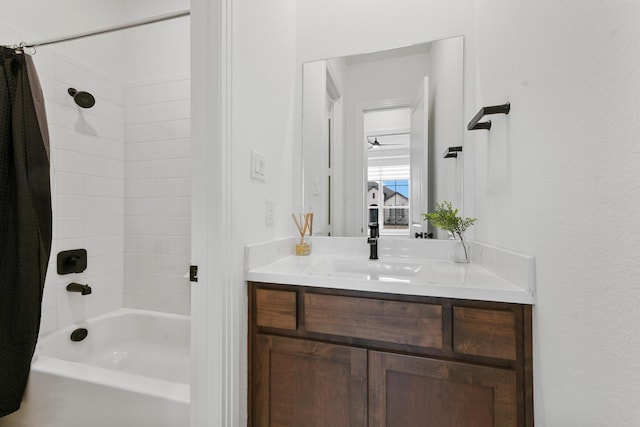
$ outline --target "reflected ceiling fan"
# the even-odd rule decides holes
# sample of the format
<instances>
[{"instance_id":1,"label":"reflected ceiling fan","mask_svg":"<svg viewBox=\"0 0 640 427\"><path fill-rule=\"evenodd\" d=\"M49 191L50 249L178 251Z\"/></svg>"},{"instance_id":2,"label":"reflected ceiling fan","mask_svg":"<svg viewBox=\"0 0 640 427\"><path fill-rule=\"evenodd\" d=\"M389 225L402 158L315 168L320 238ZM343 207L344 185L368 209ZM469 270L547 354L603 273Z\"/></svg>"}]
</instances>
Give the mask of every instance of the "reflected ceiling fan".
<instances>
[{"instance_id":1,"label":"reflected ceiling fan","mask_svg":"<svg viewBox=\"0 0 640 427\"><path fill-rule=\"evenodd\" d=\"M375 147L397 146L402 146L407 144L399 143L386 143L382 142L382 143L378 141L378 137L373 137L373 143L371 140L372 137L367 137L367 141L369 145L367 149L371 149Z\"/></svg>"}]
</instances>

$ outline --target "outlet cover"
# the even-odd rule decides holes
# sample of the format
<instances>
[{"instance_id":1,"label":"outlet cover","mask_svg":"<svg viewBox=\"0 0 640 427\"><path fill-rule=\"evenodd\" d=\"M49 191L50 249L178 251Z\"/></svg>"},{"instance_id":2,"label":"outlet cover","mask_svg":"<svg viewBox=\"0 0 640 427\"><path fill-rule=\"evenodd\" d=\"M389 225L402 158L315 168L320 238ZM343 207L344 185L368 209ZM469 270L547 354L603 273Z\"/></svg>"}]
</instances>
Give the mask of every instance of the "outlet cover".
<instances>
[{"instance_id":1,"label":"outlet cover","mask_svg":"<svg viewBox=\"0 0 640 427\"><path fill-rule=\"evenodd\" d=\"M271 199L266 199L265 204L265 225L270 226L272 226L274 222L274 201Z\"/></svg>"}]
</instances>

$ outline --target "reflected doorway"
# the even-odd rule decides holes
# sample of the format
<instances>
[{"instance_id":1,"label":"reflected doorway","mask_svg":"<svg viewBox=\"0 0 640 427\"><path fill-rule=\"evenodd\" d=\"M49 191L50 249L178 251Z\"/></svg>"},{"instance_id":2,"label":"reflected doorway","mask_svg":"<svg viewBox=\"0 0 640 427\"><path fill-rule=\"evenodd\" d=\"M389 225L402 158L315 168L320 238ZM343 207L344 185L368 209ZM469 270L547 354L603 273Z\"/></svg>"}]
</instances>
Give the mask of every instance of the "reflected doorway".
<instances>
[{"instance_id":1,"label":"reflected doorway","mask_svg":"<svg viewBox=\"0 0 640 427\"><path fill-rule=\"evenodd\" d=\"M409 235L411 205L409 192L410 186L410 127L411 113L409 108L402 107L376 110L365 112L363 127L367 153L367 183L365 200L369 223L378 223L380 235Z\"/></svg>"}]
</instances>

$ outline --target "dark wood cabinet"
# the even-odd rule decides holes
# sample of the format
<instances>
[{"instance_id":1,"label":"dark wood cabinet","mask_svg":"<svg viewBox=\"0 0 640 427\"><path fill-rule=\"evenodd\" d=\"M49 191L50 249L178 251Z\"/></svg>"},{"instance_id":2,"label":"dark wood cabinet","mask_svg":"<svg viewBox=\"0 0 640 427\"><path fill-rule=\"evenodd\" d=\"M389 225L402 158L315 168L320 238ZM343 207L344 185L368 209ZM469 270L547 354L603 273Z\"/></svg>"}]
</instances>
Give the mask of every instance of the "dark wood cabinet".
<instances>
[{"instance_id":1,"label":"dark wood cabinet","mask_svg":"<svg viewBox=\"0 0 640 427\"><path fill-rule=\"evenodd\" d=\"M359 426L382 427L464 427L533 426L531 354L531 306L516 304L385 294L249 282L249 426L272 427Z\"/></svg>"},{"instance_id":2,"label":"dark wood cabinet","mask_svg":"<svg viewBox=\"0 0 640 427\"><path fill-rule=\"evenodd\" d=\"M305 340L268 335L259 335L256 340L256 355L254 375L256 396L254 401L255 409L254 426L302 426L317 427L328 426L343 427L354 426L367 426L367 351L363 349Z\"/></svg>"}]
</instances>

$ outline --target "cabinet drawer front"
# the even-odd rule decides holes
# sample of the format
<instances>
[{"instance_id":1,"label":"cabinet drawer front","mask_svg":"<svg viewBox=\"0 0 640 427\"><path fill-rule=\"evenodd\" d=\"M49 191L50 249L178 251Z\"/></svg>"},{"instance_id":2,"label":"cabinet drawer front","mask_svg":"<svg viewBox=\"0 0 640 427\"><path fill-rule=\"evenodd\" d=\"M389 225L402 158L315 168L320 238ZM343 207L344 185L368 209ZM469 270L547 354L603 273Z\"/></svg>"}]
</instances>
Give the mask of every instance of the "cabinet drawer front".
<instances>
[{"instance_id":1,"label":"cabinet drawer front","mask_svg":"<svg viewBox=\"0 0 640 427\"><path fill-rule=\"evenodd\" d=\"M256 289L256 322L257 326L293 330L297 329L297 295L295 291L284 291L265 289Z\"/></svg>"},{"instance_id":2,"label":"cabinet drawer front","mask_svg":"<svg viewBox=\"0 0 640 427\"><path fill-rule=\"evenodd\" d=\"M516 341L516 323L515 312L507 311L459 307L454 307L453 322L453 345L456 352L473 355L492 357L510 360L516 360Z\"/></svg>"},{"instance_id":3,"label":"cabinet drawer front","mask_svg":"<svg viewBox=\"0 0 640 427\"><path fill-rule=\"evenodd\" d=\"M351 297L305 293L305 331L341 336L360 338L406 345L442 349L442 309L440 305Z\"/></svg>"}]
</instances>

